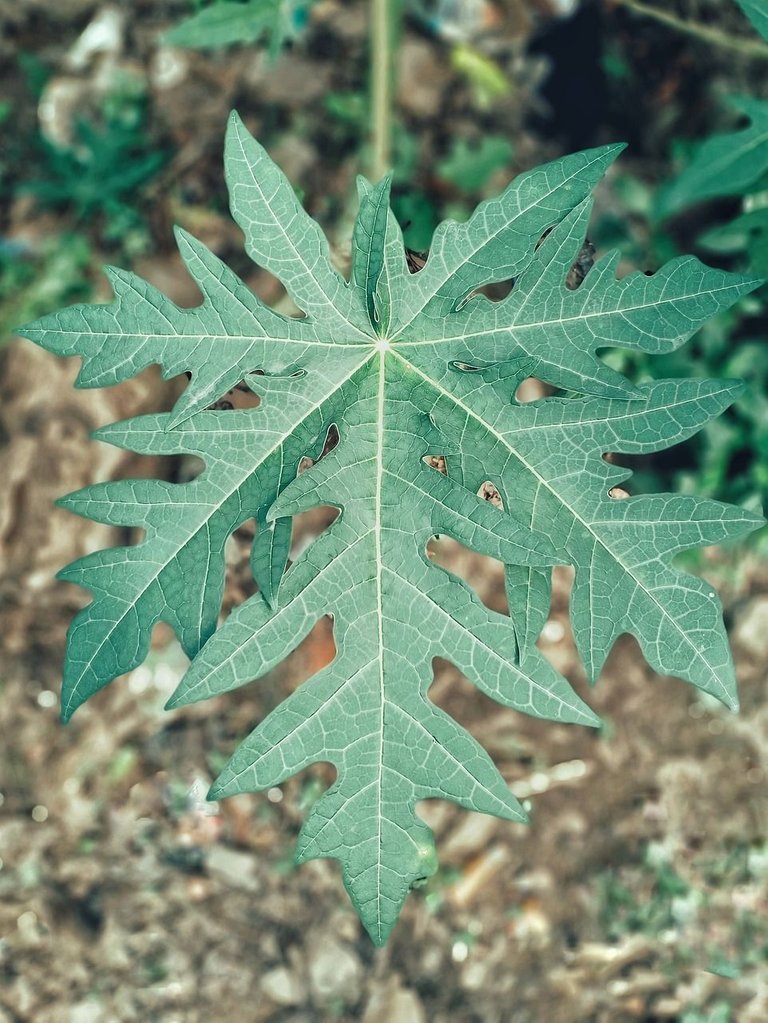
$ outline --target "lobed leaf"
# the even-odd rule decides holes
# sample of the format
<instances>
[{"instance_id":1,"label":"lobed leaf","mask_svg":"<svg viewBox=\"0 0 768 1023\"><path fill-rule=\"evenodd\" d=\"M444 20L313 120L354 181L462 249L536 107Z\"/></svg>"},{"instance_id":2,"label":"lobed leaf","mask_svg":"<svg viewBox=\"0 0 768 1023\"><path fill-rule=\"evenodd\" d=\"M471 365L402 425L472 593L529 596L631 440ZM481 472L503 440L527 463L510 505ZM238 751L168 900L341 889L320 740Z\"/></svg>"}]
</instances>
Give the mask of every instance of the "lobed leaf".
<instances>
[{"instance_id":1,"label":"lobed leaf","mask_svg":"<svg viewBox=\"0 0 768 1023\"><path fill-rule=\"evenodd\" d=\"M226 165L233 215L245 232L248 254L281 279L301 314L287 318L264 306L219 259L182 231L178 247L204 298L196 309L181 309L135 275L110 271L116 299L107 306L76 306L24 327L21 333L51 351L83 358L78 386L107 386L158 362L166 375L192 376L172 413L138 417L97 431L96 438L143 454L196 454L206 468L188 484L140 480L95 484L62 500L66 508L99 521L144 529L141 543L88 555L61 573L93 594L70 628L61 702L65 720L88 697L144 659L155 622L169 622L193 662L168 704L173 708L219 695L261 678L295 649L322 616L332 615L337 656L266 716L240 745L211 790L212 798L269 788L318 760L334 764L337 780L311 809L299 838L298 858L336 857L349 893L375 943L385 941L409 892L437 868L432 835L415 811L418 800L437 797L516 821L526 815L486 752L461 726L429 700L434 658L446 658L498 704L554 721L596 726L598 719L534 645L549 610L550 565L575 566L571 615L576 641L592 680L621 632L634 633L652 667L688 680L734 708L737 699L731 658L714 591L672 565L676 552L739 535L762 522L754 513L690 496L640 495L617 502L609 493L630 474L603 456L659 451L695 433L739 395L733 381L663 381L635 386L599 359L607 346L671 352L709 318L760 283L707 268L694 259L675 260L650 278L636 273L617 280L615 253L600 260L575 292L565 282L584 239L592 190L621 147L612 146L577 154L520 176L499 198L482 203L467 223L441 225L423 271L408 273L400 228L389 208L389 182L359 182L360 209L353 233L351 281L333 267L327 241L265 152L233 116L227 139ZM504 563L510 614L492 613L463 581L430 561L426 544L439 533ZM226 538L248 518L257 523L250 563L259 591L220 623ZM287 568L292 518L317 505L334 505L341 515ZM207 408L241 379L259 396L256 409L219 411ZM528 404L516 402L517 387L532 373L569 393ZM513 278L510 296L494 304L477 292L484 284ZM498 488L503 510L477 496L488 479ZM329 428L338 430L339 444L324 454ZM428 464L434 455L445 456L445 474ZM298 473L306 454L314 464Z\"/></svg>"}]
</instances>

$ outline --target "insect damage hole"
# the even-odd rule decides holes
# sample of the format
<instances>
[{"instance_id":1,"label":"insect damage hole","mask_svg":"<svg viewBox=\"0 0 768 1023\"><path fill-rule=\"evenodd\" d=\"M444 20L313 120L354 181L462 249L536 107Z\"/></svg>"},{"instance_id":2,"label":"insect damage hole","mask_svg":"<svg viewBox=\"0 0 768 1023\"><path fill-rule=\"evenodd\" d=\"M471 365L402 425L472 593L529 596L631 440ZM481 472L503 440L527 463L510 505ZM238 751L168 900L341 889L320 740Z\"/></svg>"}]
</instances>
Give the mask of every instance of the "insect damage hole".
<instances>
[{"instance_id":1,"label":"insect damage hole","mask_svg":"<svg viewBox=\"0 0 768 1023\"><path fill-rule=\"evenodd\" d=\"M481 485L477 492L477 496L503 511L504 509L503 500L497 488L490 480L486 480Z\"/></svg>"},{"instance_id":2,"label":"insect damage hole","mask_svg":"<svg viewBox=\"0 0 768 1023\"><path fill-rule=\"evenodd\" d=\"M443 475L447 475L447 463L445 455L430 454L423 457L423 462L431 468L439 472Z\"/></svg>"},{"instance_id":3,"label":"insect damage hole","mask_svg":"<svg viewBox=\"0 0 768 1023\"><path fill-rule=\"evenodd\" d=\"M299 513L293 518L288 570L321 535L334 523L341 513L338 507L326 505L320 505Z\"/></svg>"},{"instance_id":4,"label":"insect damage hole","mask_svg":"<svg viewBox=\"0 0 768 1023\"><path fill-rule=\"evenodd\" d=\"M440 535L431 538L427 544L426 555L432 563L463 580L487 608L503 614L509 614L503 579L503 566L500 561L472 550L451 537ZM482 483L477 492L477 496L503 511L503 500L495 484L489 479ZM444 475L448 472L446 455L431 454L423 457L424 463Z\"/></svg>"},{"instance_id":5,"label":"insect damage hole","mask_svg":"<svg viewBox=\"0 0 768 1023\"><path fill-rule=\"evenodd\" d=\"M261 399L249 386L245 378L232 388L221 398L208 407L207 411L240 411L256 409L261 403ZM255 370L247 375L256 376L264 376L264 370Z\"/></svg>"},{"instance_id":6,"label":"insect damage hole","mask_svg":"<svg viewBox=\"0 0 768 1023\"><path fill-rule=\"evenodd\" d=\"M537 378L532 377L528 377L519 384L515 392L514 398L517 403L522 404L534 402L550 396L556 392L554 388Z\"/></svg>"},{"instance_id":7,"label":"insect damage hole","mask_svg":"<svg viewBox=\"0 0 768 1023\"><path fill-rule=\"evenodd\" d=\"M325 439L319 454L315 458L305 454L300 460L297 471L299 475L306 471L316 464L329 454L338 445L340 437L337 425L332 423L327 430Z\"/></svg>"}]
</instances>

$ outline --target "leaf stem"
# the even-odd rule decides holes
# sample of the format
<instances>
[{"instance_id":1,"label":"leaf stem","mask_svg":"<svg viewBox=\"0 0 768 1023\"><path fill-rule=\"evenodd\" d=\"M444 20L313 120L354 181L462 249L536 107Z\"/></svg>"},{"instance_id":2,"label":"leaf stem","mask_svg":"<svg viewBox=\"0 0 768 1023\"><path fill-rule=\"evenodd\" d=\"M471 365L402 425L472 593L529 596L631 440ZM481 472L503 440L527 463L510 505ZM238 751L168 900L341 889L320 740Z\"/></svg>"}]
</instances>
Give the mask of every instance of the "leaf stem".
<instances>
[{"instance_id":1,"label":"leaf stem","mask_svg":"<svg viewBox=\"0 0 768 1023\"><path fill-rule=\"evenodd\" d=\"M635 13L648 17L710 44L739 53L746 57L768 60L768 46L761 42L748 39L742 39L698 23L684 20L666 11L661 10L640 0L609 0L609 2L626 8Z\"/></svg>"},{"instance_id":2,"label":"leaf stem","mask_svg":"<svg viewBox=\"0 0 768 1023\"><path fill-rule=\"evenodd\" d=\"M372 129L370 171L373 181L378 181L389 170L391 161L392 109L392 26L390 22L390 9L399 0L371 0L371 76Z\"/></svg>"}]
</instances>

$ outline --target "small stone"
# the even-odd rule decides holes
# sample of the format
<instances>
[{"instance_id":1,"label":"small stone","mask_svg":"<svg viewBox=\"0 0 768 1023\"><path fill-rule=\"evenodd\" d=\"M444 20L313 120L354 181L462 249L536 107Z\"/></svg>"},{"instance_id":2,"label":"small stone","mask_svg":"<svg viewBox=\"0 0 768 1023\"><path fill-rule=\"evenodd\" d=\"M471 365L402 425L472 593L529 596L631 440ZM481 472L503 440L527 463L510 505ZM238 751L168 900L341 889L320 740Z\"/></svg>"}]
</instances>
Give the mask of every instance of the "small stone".
<instances>
[{"instance_id":1,"label":"small stone","mask_svg":"<svg viewBox=\"0 0 768 1023\"><path fill-rule=\"evenodd\" d=\"M231 886L253 892L258 891L261 886L256 873L256 861L254 856L248 853L232 849L216 842L210 849L206 858L206 864L209 875Z\"/></svg>"},{"instance_id":2,"label":"small stone","mask_svg":"<svg viewBox=\"0 0 768 1023\"><path fill-rule=\"evenodd\" d=\"M763 659L768 657L768 597L763 596L751 600L738 620L734 632L734 638L739 645L756 658Z\"/></svg>"},{"instance_id":3,"label":"small stone","mask_svg":"<svg viewBox=\"0 0 768 1023\"><path fill-rule=\"evenodd\" d=\"M375 985L361 1023L426 1023L426 1014L422 1004L416 993L401 986L400 978L396 975L387 981Z\"/></svg>"},{"instance_id":4,"label":"small stone","mask_svg":"<svg viewBox=\"0 0 768 1023\"><path fill-rule=\"evenodd\" d=\"M362 977L362 968L360 962L348 948L341 944L323 937L319 937L311 943L312 952L309 959L309 969L310 985L314 999L321 1003L327 1003L338 999L349 1005L355 1003L360 997Z\"/></svg>"},{"instance_id":5,"label":"small stone","mask_svg":"<svg viewBox=\"0 0 768 1023\"><path fill-rule=\"evenodd\" d=\"M527 950L541 950L546 948L550 945L552 938L552 922L538 899L534 897L528 897L523 903L520 914L514 918L512 925L512 931L515 937L522 947Z\"/></svg>"},{"instance_id":6,"label":"small stone","mask_svg":"<svg viewBox=\"0 0 768 1023\"><path fill-rule=\"evenodd\" d=\"M461 816L456 828L448 838L443 847L441 857L445 863L461 863L470 857L487 848L495 833L498 825L497 819L484 814L474 813L468 813Z\"/></svg>"},{"instance_id":7,"label":"small stone","mask_svg":"<svg viewBox=\"0 0 768 1023\"><path fill-rule=\"evenodd\" d=\"M435 118L440 112L448 73L445 62L438 57L433 46L423 40L405 38L399 47L397 76L398 86L398 101L402 108L412 115L427 119Z\"/></svg>"},{"instance_id":8,"label":"small stone","mask_svg":"<svg viewBox=\"0 0 768 1023\"><path fill-rule=\"evenodd\" d=\"M180 85L187 76L189 68L189 62L184 52L168 47L159 47L155 54L150 67L150 77L153 87L160 91L174 88Z\"/></svg>"},{"instance_id":9,"label":"small stone","mask_svg":"<svg viewBox=\"0 0 768 1023\"><path fill-rule=\"evenodd\" d=\"M447 890L448 897L452 904L460 908L468 908L478 896L493 890L498 874L509 862L509 851L507 846L495 843L475 856L466 866L461 877Z\"/></svg>"},{"instance_id":10,"label":"small stone","mask_svg":"<svg viewBox=\"0 0 768 1023\"><path fill-rule=\"evenodd\" d=\"M285 967L278 967L267 972L260 980L260 988L266 996L279 1005L288 1006L300 1005L306 1000L306 990L303 982Z\"/></svg>"},{"instance_id":11,"label":"small stone","mask_svg":"<svg viewBox=\"0 0 768 1023\"><path fill-rule=\"evenodd\" d=\"M43 91L38 108L38 115L41 133L49 142L60 148L69 148L74 142L73 127L76 113L86 101L88 96L88 83L73 77L60 76L50 80Z\"/></svg>"},{"instance_id":12,"label":"small stone","mask_svg":"<svg viewBox=\"0 0 768 1023\"><path fill-rule=\"evenodd\" d=\"M460 982L463 989L469 991L479 991L487 987L488 981L488 971L487 966L484 962L475 960L467 964L461 973Z\"/></svg>"},{"instance_id":13,"label":"small stone","mask_svg":"<svg viewBox=\"0 0 768 1023\"><path fill-rule=\"evenodd\" d=\"M661 1019L677 1019L684 1010L684 1005L677 997L664 997L655 1002L653 1009L655 1016Z\"/></svg>"},{"instance_id":14,"label":"small stone","mask_svg":"<svg viewBox=\"0 0 768 1023\"><path fill-rule=\"evenodd\" d=\"M87 1000L78 1003L70 1008L66 1023L102 1023L105 1019L103 1005L91 1000Z\"/></svg>"},{"instance_id":15,"label":"small stone","mask_svg":"<svg viewBox=\"0 0 768 1023\"><path fill-rule=\"evenodd\" d=\"M81 34L65 58L66 65L74 71L84 71L91 63L95 57L114 57L122 51L125 16L118 8L107 6L99 11Z\"/></svg>"}]
</instances>

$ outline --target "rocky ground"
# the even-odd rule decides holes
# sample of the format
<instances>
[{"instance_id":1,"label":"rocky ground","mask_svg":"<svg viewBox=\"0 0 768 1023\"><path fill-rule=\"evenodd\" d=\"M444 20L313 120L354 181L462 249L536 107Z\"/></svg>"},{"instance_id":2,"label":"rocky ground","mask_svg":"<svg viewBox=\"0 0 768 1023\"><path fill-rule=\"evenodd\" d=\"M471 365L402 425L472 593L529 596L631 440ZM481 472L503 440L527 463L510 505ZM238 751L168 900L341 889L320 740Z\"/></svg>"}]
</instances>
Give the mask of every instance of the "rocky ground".
<instances>
[{"instance_id":1,"label":"rocky ground","mask_svg":"<svg viewBox=\"0 0 768 1023\"><path fill-rule=\"evenodd\" d=\"M149 662L95 697L65 729L58 724L58 689L66 626L84 595L52 577L73 557L127 538L51 507L55 497L95 479L185 472L86 440L94 426L170 404L175 388L151 372L109 391L71 391L76 368L14 341L3 350L0 372L0 696L0 1023L331 1023L760 1023L768 1018L768 707L764 696L768 657L768 566L746 550L705 551L699 568L721 592L737 661L743 708L737 717L678 681L653 676L631 638L619 641L596 688L588 693L567 626L568 574L561 571L540 646L606 722L601 732L532 720L494 705L448 665L439 665L430 695L488 748L517 795L531 806L531 826L513 825L430 801L420 811L436 833L442 867L426 887L413 894L386 949L375 949L358 924L332 862L293 866L293 845L308 807L332 776L322 764L272 791L208 805L203 794L241 737L333 652L328 623L323 623L271 677L226 697L169 714L161 707L186 666L172 635L158 627ZM254 127L288 126L272 152L307 190L309 207L340 240L356 162L322 118L311 124L326 91L352 88L365 62L361 5L322 2L307 46L288 52L274 73L249 52L211 56L157 52L155 33L188 5L143 1L134 5L29 1L0 7L0 55L31 49L55 66L46 88L64 126L67 110L93 94L104 59L143 80L151 96L150 122L173 154L145 200L152 208L146 250L135 253L135 267L184 304L197 299L168 245L170 221L180 219L222 255L243 262L227 215L203 200L221 190L219 122L228 106L249 104ZM450 77L437 42L412 30L401 47L403 115L413 129L429 134L420 174L443 143L440 117L472 118L468 86ZM543 4L509 6L511 37L499 51L525 100L503 104L494 129L514 133L522 166L555 154L559 143L537 137L523 115L538 104L539 59L525 54L523 40L549 16ZM438 556L497 610L505 609L500 566L442 540ZM19 194L3 212L5 237L35 245L61 222ZM71 52L89 24L107 11L107 52L73 66ZM231 544L227 605L247 592L247 534ZM251 284L266 297L280 297L268 276L249 270ZM14 116L33 122L38 106L19 100ZM9 88L14 73L9 60L0 78Z\"/></svg>"}]
</instances>

